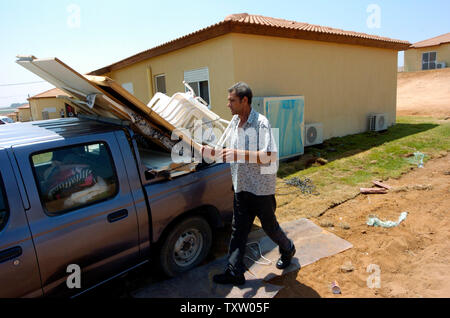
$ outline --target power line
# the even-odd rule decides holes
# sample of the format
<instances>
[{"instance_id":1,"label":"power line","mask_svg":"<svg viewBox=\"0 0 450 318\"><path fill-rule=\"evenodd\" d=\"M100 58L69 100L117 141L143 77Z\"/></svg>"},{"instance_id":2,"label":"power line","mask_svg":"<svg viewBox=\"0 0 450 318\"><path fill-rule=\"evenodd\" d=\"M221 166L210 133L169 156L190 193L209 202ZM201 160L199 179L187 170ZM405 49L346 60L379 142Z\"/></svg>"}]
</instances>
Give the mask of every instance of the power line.
<instances>
[{"instance_id":1,"label":"power line","mask_svg":"<svg viewBox=\"0 0 450 318\"><path fill-rule=\"evenodd\" d=\"M17 83L1 84L0 83L0 87L10 86L27 85L39 83L43 83L47 81L36 81L34 82L29 82Z\"/></svg>"},{"instance_id":2,"label":"power line","mask_svg":"<svg viewBox=\"0 0 450 318\"><path fill-rule=\"evenodd\" d=\"M24 97L24 96L28 97L28 96L27 94L23 94L23 95L10 96L6 96L0 97L0 99L13 98L20 97Z\"/></svg>"}]
</instances>

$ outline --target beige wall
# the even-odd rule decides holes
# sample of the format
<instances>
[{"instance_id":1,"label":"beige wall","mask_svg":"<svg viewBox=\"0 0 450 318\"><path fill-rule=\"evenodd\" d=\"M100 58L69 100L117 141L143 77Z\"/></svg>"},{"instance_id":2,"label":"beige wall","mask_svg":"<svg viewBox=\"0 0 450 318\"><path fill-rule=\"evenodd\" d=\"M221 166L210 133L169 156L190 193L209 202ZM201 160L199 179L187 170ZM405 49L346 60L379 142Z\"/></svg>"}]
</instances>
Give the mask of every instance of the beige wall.
<instances>
[{"instance_id":1,"label":"beige wall","mask_svg":"<svg viewBox=\"0 0 450 318\"><path fill-rule=\"evenodd\" d=\"M30 108L25 108L27 109L18 109L18 121L23 122L31 121L32 119Z\"/></svg>"},{"instance_id":2,"label":"beige wall","mask_svg":"<svg viewBox=\"0 0 450 318\"><path fill-rule=\"evenodd\" d=\"M237 34L228 34L216 38L150 59L104 75L111 77L120 84L132 82L135 96L147 104L153 95L153 76L161 74L166 74L167 96L185 90L182 83L184 71L205 67L209 67L210 93L212 110L227 120L231 118L230 110L226 107L227 89L237 81L246 81L252 88L255 96L297 95L305 95L305 123L316 122L324 123L324 139L367 131L367 116L370 112L387 113L389 126L395 123L396 105L397 51L393 50L352 45L264 36Z\"/></svg>"},{"instance_id":3,"label":"beige wall","mask_svg":"<svg viewBox=\"0 0 450 318\"><path fill-rule=\"evenodd\" d=\"M233 72L233 59L232 36L229 34L216 38L159 56L147 60L104 75L111 77L120 84L131 82L133 83L134 95L147 105L154 93L154 85L153 80L155 75L165 74L167 95L170 96L177 92L184 92L184 86L182 82L184 78L184 71L207 67L209 71L210 102L213 111L224 118L229 117L229 111L226 107L227 93L227 88L233 84L235 78Z\"/></svg>"},{"instance_id":4,"label":"beige wall","mask_svg":"<svg viewBox=\"0 0 450 318\"><path fill-rule=\"evenodd\" d=\"M235 81L245 81L252 87L254 96L301 95L305 98L305 123L322 122L324 139L367 131L367 116L370 112L387 113L389 126L395 123L396 107L397 51L393 50L324 42L239 34L233 35Z\"/></svg>"},{"instance_id":5,"label":"beige wall","mask_svg":"<svg viewBox=\"0 0 450 318\"><path fill-rule=\"evenodd\" d=\"M31 109L31 113L34 120L43 120L42 113L47 107L50 110L55 110L55 112L49 112L49 119L61 118L60 111L63 110L66 118L65 107L65 103L69 104L69 105L73 106L72 104L64 99L53 97L46 98L30 99L29 101ZM76 107L76 112L80 111Z\"/></svg>"},{"instance_id":6,"label":"beige wall","mask_svg":"<svg viewBox=\"0 0 450 318\"><path fill-rule=\"evenodd\" d=\"M409 49L405 51L404 56L404 71L409 72L419 71L422 70L422 54L427 52L431 52L435 51L437 54L436 56L437 62L446 62L446 67L450 67L450 43L449 43L438 46L426 47L425 48Z\"/></svg>"}]
</instances>

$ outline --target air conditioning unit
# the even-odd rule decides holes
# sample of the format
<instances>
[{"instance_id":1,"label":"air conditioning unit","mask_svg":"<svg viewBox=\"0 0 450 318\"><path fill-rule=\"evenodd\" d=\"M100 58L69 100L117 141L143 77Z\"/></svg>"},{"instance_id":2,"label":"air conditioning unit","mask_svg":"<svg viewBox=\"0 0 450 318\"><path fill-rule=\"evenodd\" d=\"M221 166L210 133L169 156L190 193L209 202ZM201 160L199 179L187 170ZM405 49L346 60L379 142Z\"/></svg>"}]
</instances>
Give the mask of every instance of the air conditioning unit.
<instances>
[{"instance_id":1,"label":"air conditioning unit","mask_svg":"<svg viewBox=\"0 0 450 318\"><path fill-rule=\"evenodd\" d=\"M387 128L387 114L385 113L379 113L377 114L370 114L368 118L369 124L369 130L372 131L379 131L386 130Z\"/></svg>"},{"instance_id":2,"label":"air conditioning unit","mask_svg":"<svg viewBox=\"0 0 450 318\"><path fill-rule=\"evenodd\" d=\"M445 68L446 66L446 62L439 62L436 64L436 68L438 69Z\"/></svg>"},{"instance_id":3,"label":"air conditioning unit","mask_svg":"<svg viewBox=\"0 0 450 318\"><path fill-rule=\"evenodd\" d=\"M323 143L323 124L321 123L311 123L309 124L305 124L305 146L309 146Z\"/></svg>"}]
</instances>

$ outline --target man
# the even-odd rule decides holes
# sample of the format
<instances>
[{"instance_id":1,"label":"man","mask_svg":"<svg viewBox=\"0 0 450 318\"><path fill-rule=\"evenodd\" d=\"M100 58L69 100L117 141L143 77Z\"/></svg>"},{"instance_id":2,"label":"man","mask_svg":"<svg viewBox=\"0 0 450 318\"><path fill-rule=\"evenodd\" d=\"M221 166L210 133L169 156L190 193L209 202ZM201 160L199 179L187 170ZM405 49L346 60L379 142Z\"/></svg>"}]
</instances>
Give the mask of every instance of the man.
<instances>
[{"instance_id":1,"label":"man","mask_svg":"<svg viewBox=\"0 0 450 318\"><path fill-rule=\"evenodd\" d=\"M281 256L275 266L280 269L284 269L290 264L295 251L294 243L289 240L278 224L275 215L276 205L275 194L277 149L268 119L251 108L252 92L249 86L241 81L228 89L228 105L233 115L231 123L231 133L227 141L230 146L219 151L206 146L202 146L202 155L209 159L214 158L230 163L234 193L234 203L232 229L232 234L229 247L228 264L224 273L213 277L214 283L240 285L245 283L244 273L246 269L243 261L249 232L256 216L260 219L263 228L267 235L278 245ZM270 170L271 165L275 165L275 169Z\"/></svg>"}]
</instances>

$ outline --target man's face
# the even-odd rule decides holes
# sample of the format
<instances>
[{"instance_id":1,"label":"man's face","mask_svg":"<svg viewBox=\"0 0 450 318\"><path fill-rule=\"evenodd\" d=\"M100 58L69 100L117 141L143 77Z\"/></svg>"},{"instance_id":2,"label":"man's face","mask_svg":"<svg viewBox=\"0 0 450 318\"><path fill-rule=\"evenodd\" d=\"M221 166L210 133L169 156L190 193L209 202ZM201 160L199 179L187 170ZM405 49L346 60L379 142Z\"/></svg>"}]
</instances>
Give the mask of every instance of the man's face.
<instances>
[{"instance_id":1,"label":"man's face","mask_svg":"<svg viewBox=\"0 0 450 318\"><path fill-rule=\"evenodd\" d=\"M241 101L237 95L236 95L234 91L232 91L232 92L228 94L228 102L227 106L230 108L232 115L240 114L244 111L243 110L247 104L247 97L243 97Z\"/></svg>"}]
</instances>

